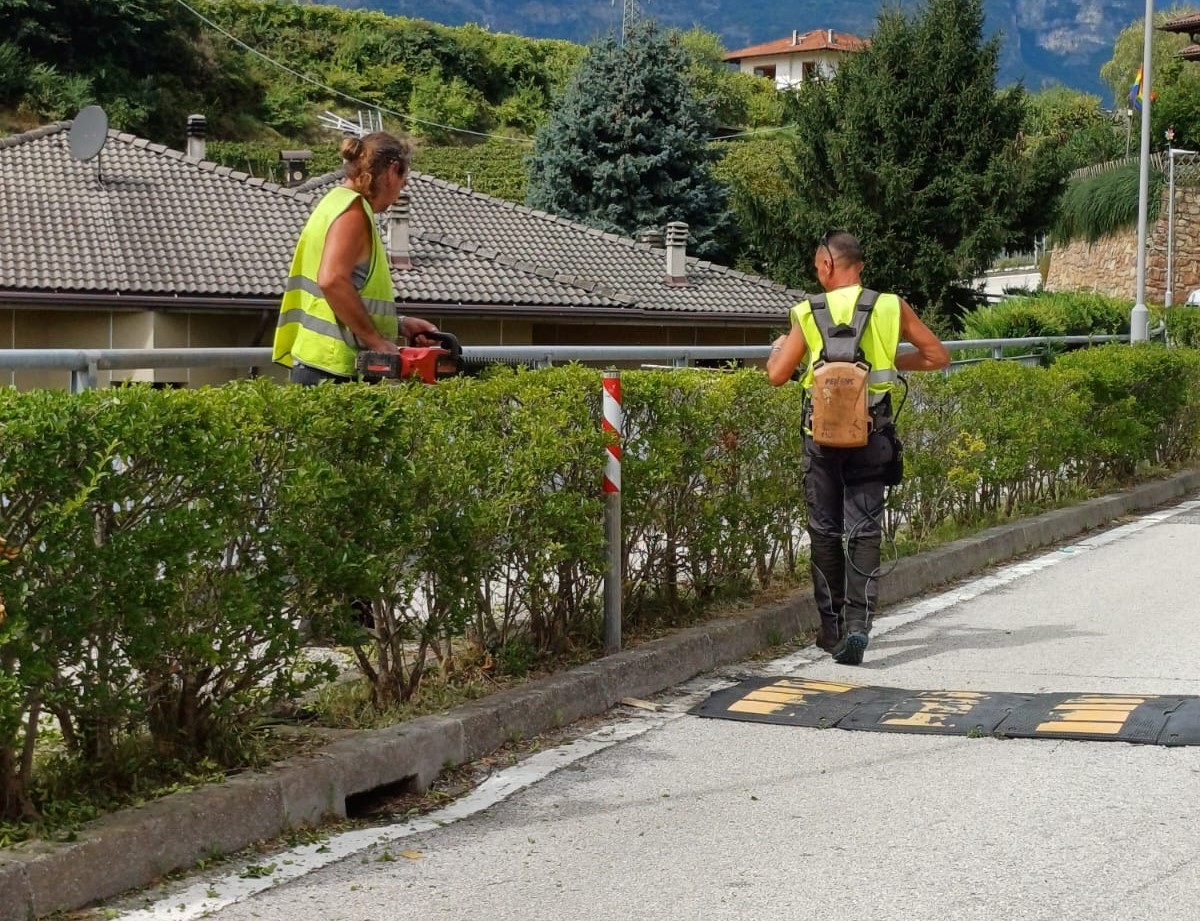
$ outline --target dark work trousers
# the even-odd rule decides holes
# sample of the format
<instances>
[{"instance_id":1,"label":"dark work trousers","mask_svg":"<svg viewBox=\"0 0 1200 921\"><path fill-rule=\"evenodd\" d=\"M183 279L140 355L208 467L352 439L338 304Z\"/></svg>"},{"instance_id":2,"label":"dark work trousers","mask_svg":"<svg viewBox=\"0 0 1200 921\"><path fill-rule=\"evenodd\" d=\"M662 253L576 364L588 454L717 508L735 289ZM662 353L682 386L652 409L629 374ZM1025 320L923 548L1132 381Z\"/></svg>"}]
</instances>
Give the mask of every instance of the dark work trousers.
<instances>
[{"instance_id":1,"label":"dark work trousers","mask_svg":"<svg viewBox=\"0 0 1200 921\"><path fill-rule=\"evenodd\" d=\"M289 382L305 386L312 386L325 381L331 381L335 383L343 383L352 382L358 378L339 375L309 366L295 360L293 365L289 372ZM376 377L365 377L362 379L369 383L377 383L380 379Z\"/></svg>"},{"instance_id":2,"label":"dark work trousers","mask_svg":"<svg viewBox=\"0 0 1200 921\"><path fill-rule=\"evenodd\" d=\"M884 468L894 455L890 440L877 431L863 448L834 448L818 445L806 435L802 465L808 514L814 596L822 621L822 637L828 642L848 632L868 632L877 601L882 521L885 497Z\"/></svg>"}]
</instances>

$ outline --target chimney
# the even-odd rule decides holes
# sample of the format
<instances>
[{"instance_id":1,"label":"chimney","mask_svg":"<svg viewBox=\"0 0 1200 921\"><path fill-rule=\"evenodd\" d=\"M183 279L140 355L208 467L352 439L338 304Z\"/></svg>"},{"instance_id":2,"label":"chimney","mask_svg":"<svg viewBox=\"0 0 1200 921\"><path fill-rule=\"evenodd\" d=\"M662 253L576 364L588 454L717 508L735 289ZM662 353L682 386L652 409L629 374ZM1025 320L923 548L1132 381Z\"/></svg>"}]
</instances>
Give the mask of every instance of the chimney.
<instances>
[{"instance_id":1,"label":"chimney","mask_svg":"<svg viewBox=\"0 0 1200 921\"><path fill-rule=\"evenodd\" d=\"M828 44L833 45L835 44L834 33L834 29L828 29Z\"/></svg>"},{"instance_id":2,"label":"chimney","mask_svg":"<svg viewBox=\"0 0 1200 921\"><path fill-rule=\"evenodd\" d=\"M198 114L188 116L187 123L186 155L199 160L204 160L206 155L206 137L207 129L205 116Z\"/></svg>"},{"instance_id":3,"label":"chimney","mask_svg":"<svg viewBox=\"0 0 1200 921\"><path fill-rule=\"evenodd\" d=\"M283 186L290 187L299 185L307 180L309 173L307 162L313 156L310 150L281 150L280 159L284 164L285 174Z\"/></svg>"},{"instance_id":4,"label":"chimney","mask_svg":"<svg viewBox=\"0 0 1200 921\"><path fill-rule=\"evenodd\" d=\"M639 232L636 239L640 243L646 244L654 248L662 249L665 244L663 232L656 228L648 228Z\"/></svg>"},{"instance_id":5,"label":"chimney","mask_svg":"<svg viewBox=\"0 0 1200 921\"><path fill-rule=\"evenodd\" d=\"M681 222L671 222L666 225L666 281L668 285L682 286L688 284L686 265L687 252L688 224Z\"/></svg>"},{"instance_id":6,"label":"chimney","mask_svg":"<svg viewBox=\"0 0 1200 921\"><path fill-rule=\"evenodd\" d=\"M412 269L411 246L411 194L403 190L389 211L387 248L390 265L399 269Z\"/></svg>"},{"instance_id":7,"label":"chimney","mask_svg":"<svg viewBox=\"0 0 1200 921\"><path fill-rule=\"evenodd\" d=\"M800 44L800 29L792 29L792 44L796 45Z\"/></svg>"}]
</instances>

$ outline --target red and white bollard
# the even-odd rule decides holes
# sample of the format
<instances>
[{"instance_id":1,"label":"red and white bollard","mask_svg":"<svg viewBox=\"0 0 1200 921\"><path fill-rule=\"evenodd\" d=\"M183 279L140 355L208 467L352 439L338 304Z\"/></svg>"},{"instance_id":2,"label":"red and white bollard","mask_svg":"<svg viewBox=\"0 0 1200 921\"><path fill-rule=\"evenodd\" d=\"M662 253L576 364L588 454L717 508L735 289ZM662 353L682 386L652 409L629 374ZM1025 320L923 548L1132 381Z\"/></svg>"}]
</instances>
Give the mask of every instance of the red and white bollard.
<instances>
[{"instance_id":1,"label":"red and white bollard","mask_svg":"<svg viewBox=\"0 0 1200 921\"><path fill-rule=\"evenodd\" d=\"M620 494L621 484L621 441L623 426L620 374L616 369L603 373L603 431L612 435L607 448L603 487L605 496L605 531L607 550L607 562L604 580L604 647L607 655L621 650L622 564L622 542Z\"/></svg>"}]
</instances>

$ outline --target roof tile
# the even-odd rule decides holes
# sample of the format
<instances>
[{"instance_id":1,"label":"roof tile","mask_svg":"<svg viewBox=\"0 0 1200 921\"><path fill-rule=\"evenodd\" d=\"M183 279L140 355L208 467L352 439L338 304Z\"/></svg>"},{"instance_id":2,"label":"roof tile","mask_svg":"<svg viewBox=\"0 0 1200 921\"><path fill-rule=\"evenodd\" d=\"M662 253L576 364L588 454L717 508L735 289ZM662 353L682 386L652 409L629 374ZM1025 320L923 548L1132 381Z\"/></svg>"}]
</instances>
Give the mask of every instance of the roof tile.
<instances>
[{"instance_id":1,"label":"roof tile","mask_svg":"<svg viewBox=\"0 0 1200 921\"><path fill-rule=\"evenodd\" d=\"M298 232L321 194L342 179L341 173L326 174L292 189L126 134L110 131L102 154L90 163L73 160L68 147L70 122L60 122L0 141L0 205L9 220L0 223L0 297L5 290L271 298L279 296ZM663 250L415 172L411 175L413 270L392 272L401 302L495 306L591 307L666 313L783 316L800 294L764 279L689 257L689 286L667 285Z\"/></svg>"}]
</instances>

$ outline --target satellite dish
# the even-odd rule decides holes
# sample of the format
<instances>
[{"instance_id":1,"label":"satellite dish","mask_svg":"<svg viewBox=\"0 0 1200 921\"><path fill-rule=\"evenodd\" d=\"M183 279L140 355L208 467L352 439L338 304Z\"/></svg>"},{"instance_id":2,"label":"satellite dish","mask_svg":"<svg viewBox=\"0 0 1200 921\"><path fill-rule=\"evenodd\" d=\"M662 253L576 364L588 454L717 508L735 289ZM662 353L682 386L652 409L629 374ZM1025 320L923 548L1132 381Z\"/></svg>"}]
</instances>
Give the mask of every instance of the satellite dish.
<instances>
[{"instance_id":1,"label":"satellite dish","mask_svg":"<svg viewBox=\"0 0 1200 921\"><path fill-rule=\"evenodd\" d=\"M100 106L92 105L81 110L73 122L69 136L69 145L72 156L80 161L86 161L98 156L107 138L108 123L106 114Z\"/></svg>"}]
</instances>

